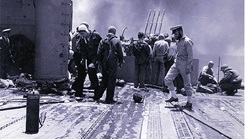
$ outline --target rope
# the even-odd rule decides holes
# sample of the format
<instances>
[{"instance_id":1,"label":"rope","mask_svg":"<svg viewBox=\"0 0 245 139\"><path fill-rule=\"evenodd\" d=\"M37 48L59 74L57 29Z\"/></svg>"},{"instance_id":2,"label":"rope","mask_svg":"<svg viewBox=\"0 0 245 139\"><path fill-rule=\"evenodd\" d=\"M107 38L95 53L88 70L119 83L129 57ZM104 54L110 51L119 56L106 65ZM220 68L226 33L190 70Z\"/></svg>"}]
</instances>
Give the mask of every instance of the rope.
<instances>
[{"instance_id":1,"label":"rope","mask_svg":"<svg viewBox=\"0 0 245 139\"><path fill-rule=\"evenodd\" d=\"M15 123L25 118L27 116L23 116L15 120L4 125L0 127L0 130L2 130Z\"/></svg>"},{"instance_id":2,"label":"rope","mask_svg":"<svg viewBox=\"0 0 245 139\"><path fill-rule=\"evenodd\" d=\"M187 115L201 123L214 130L224 136L228 138L229 139L233 139L227 135L219 130L208 124L196 117L190 114L185 110L184 109L179 111L181 111L181 112ZM174 106L171 102L170 104ZM180 109L178 108L174 107L177 109Z\"/></svg>"}]
</instances>

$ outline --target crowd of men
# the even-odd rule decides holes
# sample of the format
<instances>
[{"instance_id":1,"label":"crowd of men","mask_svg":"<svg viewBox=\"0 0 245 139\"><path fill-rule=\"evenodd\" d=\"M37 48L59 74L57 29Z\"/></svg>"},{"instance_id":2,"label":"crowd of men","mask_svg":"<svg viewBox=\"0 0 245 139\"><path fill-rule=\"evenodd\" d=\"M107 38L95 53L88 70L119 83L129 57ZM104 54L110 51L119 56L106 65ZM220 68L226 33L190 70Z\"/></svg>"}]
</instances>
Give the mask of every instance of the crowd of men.
<instances>
[{"instance_id":1,"label":"crowd of men","mask_svg":"<svg viewBox=\"0 0 245 139\"><path fill-rule=\"evenodd\" d=\"M105 103L109 104L117 102L113 98L116 84L117 68L122 66L123 60L123 56L122 45L120 39L116 35L116 29L113 25L109 27L107 36L103 39L98 32L89 30L89 25L84 21L77 29L75 34L73 34L72 41L72 49L74 52L73 57L75 65L76 65L77 75L73 84L71 88L75 90L75 97L83 97L84 95L83 93L84 83L86 76L88 73L91 84L89 88L94 89L94 95L93 99L97 101L102 97L105 90L106 90L106 98ZM102 80L100 83L97 74L99 71L102 75Z\"/></svg>"},{"instance_id":2,"label":"crowd of men","mask_svg":"<svg viewBox=\"0 0 245 139\"><path fill-rule=\"evenodd\" d=\"M187 97L187 101L185 107L191 109L192 107L192 95L196 90L192 89L190 73L192 72L193 56L193 48L194 44L191 39L184 34L183 28L180 24L169 29L172 31L171 38L167 33L156 35L147 35L142 32L138 32L138 41L131 41L129 51L126 53L135 57L134 66L135 77L134 80L134 89L138 91L148 91L146 84L150 83L154 85L162 87L162 92L169 92L169 99L165 100L167 102L179 102L176 93L180 93L183 88ZM68 69L75 76L75 80L72 85L72 88L75 92L75 97L84 97L83 91L85 79L87 74L91 83L89 88L94 90L94 100L99 101L106 89L106 96L105 103L112 104L116 102L113 98L116 84L117 72L118 67L122 67L124 61L123 58L122 36L118 37L116 35L117 29L113 26L109 26L107 36L103 38L97 31L90 31L88 22L82 22L71 36L71 48L69 51L71 55ZM239 73L226 65L221 66L221 70L224 74L224 78L219 82L215 79L213 71L214 61L209 61L208 65L203 67L198 80L198 86L205 86L211 84L215 84L229 95L234 95L241 86L242 79ZM11 58L10 49L10 42L9 38L10 29L4 29L0 38L0 78L6 79L8 75L8 62ZM97 73L102 73L102 81L99 81ZM71 67L76 67L75 69Z\"/></svg>"},{"instance_id":3,"label":"crowd of men","mask_svg":"<svg viewBox=\"0 0 245 139\"><path fill-rule=\"evenodd\" d=\"M165 102L177 102L178 100L176 93L183 93L182 89L184 88L185 92L184 93L187 97L187 104L183 107L192 108L192 94L196 92L192 87L190 73L192 72L193 56L193 46L194 44L191 39L184 34L183 28L180 24L171 28L172 33L171 38L167 33L156 35L147 35L142 32L138 32L138 41L132 40L128 49L124 49L127 55L134 56L135 60L134 71L135 75L134 80L134 90L141 91L148 91L148 90L145 84L151 82L151 84L162 87L162 92L169 92L169 98ZM122 41L123 37L116 37L116 29L113 25L108 28L108 34L104 39L98 32L89 30L89 25L84 21L78 28L72 39L72 49L74 52L74 60L77 67L77 75L72 87L76 91L75 96L79 97L83 97L84 95L82 90L86 75L88 73L91 84L90 88L94 89L94 100L99 101L106 89L106 98L105 102L109 104L117 102L113 99L116 82L117 72L117 68L122 66L123 62L123 48ZM205 67L200 74L199 81L199 85L215 84L221 87L223 91L234 92L239 88L237 86L229 91L222 86L223 79L220 84L216 81L214 77L212 68L214 64L211 60ZM102 73L102 80L100 84L97 75L98 72ZM148 77L150 73L152 77ZM239 80L239 81L241 85L241 80Z\"/></svg>"}]
</instances>

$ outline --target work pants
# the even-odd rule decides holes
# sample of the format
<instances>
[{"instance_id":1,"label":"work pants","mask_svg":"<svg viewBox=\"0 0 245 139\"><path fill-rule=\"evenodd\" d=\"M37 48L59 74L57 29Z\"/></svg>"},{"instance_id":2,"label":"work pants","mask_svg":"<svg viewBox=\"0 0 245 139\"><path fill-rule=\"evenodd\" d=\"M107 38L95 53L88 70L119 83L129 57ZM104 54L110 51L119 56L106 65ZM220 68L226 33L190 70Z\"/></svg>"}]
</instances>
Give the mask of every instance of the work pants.
<instances>
[{"instance_id":1,"label":"work pants","mask_svg":"<svg viewBox=\"0 0 245 139\"><path fill-rule=\"evenodd\" d=\"M154 81L154 84L160 86L165 86L164 82L165 72L164 57L162 56L157 56L156 58L155 56L154 62L155 60L155 64L154 66L156 73Z\"/></svg>"},{"instance_id":2,"label":"work pants","mask_svg":"<svg viewBox=\"0 0 245 139\"><path fill-rule=\"evenodd\" d=\"M94 93L95 97L98 92L99 88L99 81L97 75L97 70L95 66L95 68L89 67L88 68L88 73L91 84L90 86L94 88ZM89 60L87 65L91 64L91 61L90 63Z\"/></svg>"},{"instance_id":3,"label":"work pants","mask_svg":"<svg viewBox=\"0 0 245 139\"><path fill-rule=\"evenodd\" d=\"M208 83L217 84L217 81L214 79L210 79L209 76L201 75L200 76L198 80L202 86L203 84L204 86L208 84Z\"/></svg>"},{"instance_id":4,"label":"work pants","mask_svg":"<svg viewBox=\"0 0 245 139\"><path fill-rule=\"evenodd\" d=\"M177 76L179 74L181 74L182 77L184 82L184 88L186 91L187 96L192 96L192 94L194 91L191 85L191 79L190 74L186 74L186 61L180 60L177 61L172 65L167 74L165 78L165 84L167 85L170 92L175 90L174 86L173 81Z\"/></svg>"},{"instance_id":5,"label":"work pants","mask_svg":"<svg viewBox=\"0 0 245 139\"><path fill-rule=\"evenodd\" d=\"M83 93L84 82L85 80L86 74L86 70L85 61L84 63L80 63L81 61L81 57L79 53L74 53L74 61L77 67L77 77L75 79L74 83L72 84L72 88L76 91L75 94L76 97L82 97Z\"/></svg>"},{"instance_id":6,"label":"work pants","mask_svg":"<svg viewBox=\"0 0 245 139\"><path fill-rule=\"evenodd\" d=\"M152 75L152 64L149 62L150 63L146 64L146 71L144 71L148 74L145 74L145 83L150 84L152 83L152 79L151 81Z\"/></svg>"},{"instance_id":7,"label":"work pants","mask_svg":"<svg viewBox=\"0 0 245 139\"><path fill-rule=\"evenodd\" d=\"M237 82L239 83L224 83L220 84L220 88L224 91L225 91L229 94L230 92L233 96L234 94L233 95L234 90L242 88L241 87L241 82Z\"/></svg>"},{"instance_id":8,"label":"work pants","mask_svg":"<svg viewBox=\"0 0 245 139\"><path fill-rule=\"evenodd\" d=\"M139 88L145 88L145 83L144 85L145 79L146 69L147 65L145 64L135 64L135 73L134 86L136 89L139 85Z\"/></svg>"},{"instance_id":9,"label":"work pants","mask_svg":"<svg viewBox=\"0 0 245 139\"><path fill-rule=\"evenodd\" d=\"M11 66L10 65L11 61L10 63L11 60L9 54L7 50L1 50L3 48L0 48L0 74L0 78L5 79L7 79L8 74Z\"/></svg>"},{"instance_id":10,"label":"work pants","mask_svg":"<svg viewBox=\"0 0 245 139\"><path fill-rule=\"evenodd\" d=\"M184 86L184 85L182 76L179 74L178 74L174 80L173 83L174 81L174 85L176 88L176 90L180 90L185 87ZM173 59L169 61L167 61L165 62L165 66L166 72L165 76L166 76L170 68L174 63L174 59Z\"/></svg>"},{"instance_id":11,"label":"work pants","mask_svg":"<svg viewBox=\"0 0 245 139\"><path fill-rule=\"evenodd\" d=\"M95 99L98 99L102 97L105 90L106 90L106 102L110 102L113 101L114 94L116 83L117 71L117 67L118 63L117 59L108 59L107 61L103 62L102 63L102 81L100 87L99 92L97 96L95 96Z\"/></svg>"}]
</instances>

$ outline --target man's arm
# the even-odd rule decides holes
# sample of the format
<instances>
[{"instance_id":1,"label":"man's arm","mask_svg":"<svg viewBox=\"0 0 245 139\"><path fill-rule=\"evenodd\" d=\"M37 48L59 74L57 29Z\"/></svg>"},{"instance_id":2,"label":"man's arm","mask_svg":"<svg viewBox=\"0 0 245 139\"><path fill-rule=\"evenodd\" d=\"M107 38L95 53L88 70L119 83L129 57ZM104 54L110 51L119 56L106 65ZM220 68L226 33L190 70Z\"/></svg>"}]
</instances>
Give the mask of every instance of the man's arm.
<instances>
[{"instance_id":1,"label":"man's arm","mask_svg":"<svg viewBox=\"0 0 245 139\"><path fill-rule=\"evenodd\" d=\"M186 74L188 74L192 71L193 57L193 49L192 48L194 44L191 40L187 40L189 41L186 41L186 47L188 56L187 61Z\"/></svg>"}]
</instances>

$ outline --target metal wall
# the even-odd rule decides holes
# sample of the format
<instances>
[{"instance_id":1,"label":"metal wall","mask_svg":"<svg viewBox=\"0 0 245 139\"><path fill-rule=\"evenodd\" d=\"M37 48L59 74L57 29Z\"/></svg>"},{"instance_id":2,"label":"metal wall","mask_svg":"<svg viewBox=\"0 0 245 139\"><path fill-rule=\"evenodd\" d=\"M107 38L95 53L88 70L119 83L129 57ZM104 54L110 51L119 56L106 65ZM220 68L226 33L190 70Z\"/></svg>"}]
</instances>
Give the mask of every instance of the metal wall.
<instances>
[{"instance_id":1,"label":"metal wall","mask_svg":"<svg viewBox=\"0 0 245 139\"><path fill-rule=\"evenodd\" d=\"M65 77L67 77L67 67L69 40L69 32L72 27L72 0L0 0L0 30L7 28L11 28L11 36L19 36L23 35L35 45L35 55L33 61L35 61L34 72L34 78L47 80L58 79Z\"/></svg>"},{"instance_id":2,"label":"metal wall","mask_svg":"<svg viewBox=\"0 0 245 139\"><path fill-rule=\"evenodd\" d=\"M13 60L16 62L9 65L8 74L11 76L19 74L22 72L33 74L34 70L33 66L34 64L34 51L31 51L36 48L34 44L35 40L35 7L33 3L33 0L0 0L0 31L1 31L6 28L11 28L10 37L10 41L11 41Z\"/></svg>"},{"instance_id":3,"label":"metal wall","mask_svg":"<svg viewBox=\"0 0 245 139\"><path fill-rule=\"evenodd\" d=\"M135 73L134 72L135 65L134 64L134 56L124 56L124 60L125 62L120 70L120 67L118 70L117 78L122 79L123 79L127 82L133 82L134 80ZM193 62L193 70L191 74L191 84L196 86L197 82L199 71L198 72L199 66L199 61L198 59L194 59ZM150 73L145 73L148 74Z\"/></svg>"},{"instance_id":4,"label":"metal wall","mask_svg":"<svg viewBox=\"0 0 245 139\"><path fill-rule=\"evenodd\" d=\"M50 80L54 79L59 79L67 77L67 71L68 67L67 65L68 58L69 36L69 32L71 28L72 12L71 14L72 4L71 0L35 0L36 10L36 45L35 54L36 52L35 61L35 78L44 80L48 79Z\"/></svg>"},{"instance_id":5,"label":"metal wall","mask_svg":"<svg viewBox=\"0 0 245 139\"><path fill-rule=\"evenodd\" d=\"M35 40L35 10L33 2L33 0L0 0L0 30L1 30L5 28L11 28L11 34L9 35L21 34L25 36L31 40L33 43Z\"/></svg>"}]
</instances>

